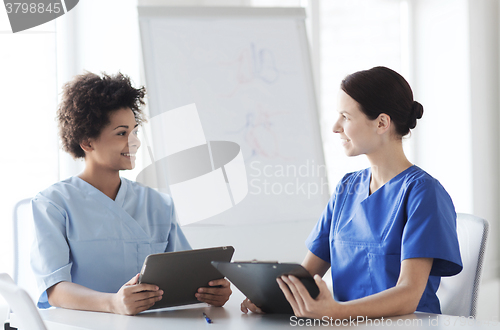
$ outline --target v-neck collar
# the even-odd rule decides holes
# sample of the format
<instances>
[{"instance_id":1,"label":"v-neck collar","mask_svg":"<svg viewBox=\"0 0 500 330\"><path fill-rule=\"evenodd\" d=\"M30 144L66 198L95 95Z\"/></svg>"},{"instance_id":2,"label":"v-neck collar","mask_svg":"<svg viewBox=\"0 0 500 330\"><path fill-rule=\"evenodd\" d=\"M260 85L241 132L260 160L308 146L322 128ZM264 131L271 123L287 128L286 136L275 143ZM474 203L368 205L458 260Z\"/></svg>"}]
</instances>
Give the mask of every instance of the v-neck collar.
<instances>
[{"instance_id":1,"label":"v-neck collar","mask_svg":"<svg viewBox=\"0 0 500 330\"><path fill-rule=\"evenodd\" d=\"M144 239L150 239L149 235L146 232L132 216L124 209L124 205L127 192L128 183L126 179L121 178L121 184L115 200L112 199L98 189L79 177L75 176L73 182L75 186L81 189L88 196L101 203L117 216L121 219L122 223L128 227L131 232L136 233L133 235L138 235L140 232Z\"/></svg>"},{"instance_id":2,"label":"v-neck collar","mask_svg":"<svg viewBox=\"0 0 500 330\"><path fill-rule=\"evenodd\" d=\"M371 170L371 166L368 170L367 178L364 180L367 180L366 186L367 188L365 199L367 199L391 184L393 181L397 181L399 178L403 176L412 169L416 168L416 165L412 165L395 176L385 183L374 192L371 195L370 192L371 174L372 174Z\"/></svg>"},{"instance_id":3,"label":"v-neck collar","mask_svg":"<svg viewBox=\"0 0 500 330\"><path fill-rule=\"evenodd\" d=\"M92 195L101 198L107 199L112 202L117 202L122 207L127 188L123 178L120 177L120 184L119 189L116 196L114 200L112 199L94 186L81 178L77 176L74 176L75 181L75 185L79 186L87 190L89 195Z\"/></svg>"},{"instance_id":4,"label":"v-neck collar","mask_svg":"<svg viewBox=\"0 0 500 330\"><path fill-rule=\"evenodd\" d=\"M127 193L128 184L127 183L125 179L121 178L120 179L121 181L120 186L114 201L117 204L121 207L123 207L125 201L125 197Z\"/></svg>"}]
</instances>

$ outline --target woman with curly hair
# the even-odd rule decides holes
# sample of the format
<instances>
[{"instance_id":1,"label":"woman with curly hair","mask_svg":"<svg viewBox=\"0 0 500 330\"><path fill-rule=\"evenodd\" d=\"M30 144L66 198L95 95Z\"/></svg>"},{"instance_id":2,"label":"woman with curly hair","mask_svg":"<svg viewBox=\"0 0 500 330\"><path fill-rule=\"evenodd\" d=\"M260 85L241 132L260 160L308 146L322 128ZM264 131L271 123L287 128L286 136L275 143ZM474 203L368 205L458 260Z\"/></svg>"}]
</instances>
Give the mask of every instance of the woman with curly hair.
<instances>
[{"instance_id":1,"label":"woman with curly hair","mask_svg":"<svg viewBox=\"0 0 500 330\"><path fill-rule=\"evenodd\" d=\"M38 194L32 201L36 235L31 261L41 294L38 303L38 307L45 308L52 306L133 315L149 308L162 298L163 293L156 285L138 284L138 275L147 254L186 250L191 248L176 220L174 206L171 197L118 176L120 170L134 169L137 150L141 144L137 137L138 127L144 121L141 109L144 104L145 88L133 88L129 78L120 73L113 76L88 73L78 76L64 86L62 100L57 115L63 149L75 158L84 158L85 170L78 175L57 183ZM200 288L196 296L200 301L221 307L229 298L231 291L228 280L221 279L210 282L210 288Z\"/></svg>"}]
</instances>

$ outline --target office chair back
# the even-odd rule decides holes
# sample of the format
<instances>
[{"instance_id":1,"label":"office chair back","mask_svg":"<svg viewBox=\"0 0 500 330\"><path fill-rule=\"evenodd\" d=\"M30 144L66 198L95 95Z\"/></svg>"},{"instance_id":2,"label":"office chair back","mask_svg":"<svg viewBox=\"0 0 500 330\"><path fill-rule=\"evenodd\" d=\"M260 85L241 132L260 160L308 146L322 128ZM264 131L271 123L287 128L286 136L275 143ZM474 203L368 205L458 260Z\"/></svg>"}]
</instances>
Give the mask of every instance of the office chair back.
<instances>
[{"instance_id":1,"label":"office chair back","mask_svg":"<svg viewBox=\"0 0 500 330\"><path fill-rule=\"evenodd\" d=\"M34 242L35 236L35 231L31 203L31 197L20 201L14 206L13 219L14 262L13 277L14 282L28 292L28 293L36 304L38 298L37 282L30 265L30 258L31 248Z\"/></svg>"},{"instance_id":2,"label":"office chair back","mask_svg":"<svg viewBox=\"0 0 500 330\"><path fill-rule=\"evenodd\" d=\"M26 291L16 285L10 276L3 272L0 276L0 293L5 299L9 305L11 310L16 314L16 318L19 321L20 329L39 330L46 330L46 328L40 316L40 315L31 298Z\"/></svg>"},{"instance_id":3,"label":"office chair back","mask_svg":"<svg viewBox=\"0 0 500 330\"><path fill-rule=\"evenodd\" d=\"M438 289L437 294L441 304L441 312L446 315L469 316L476 317L476 308L480 278L482 270L483 259L488 233L488 225L487 221L469 214L458 213L457 216L457 232L463 266L463 270L457 275L450 277L442 277L440 285Z\"/></svg>"}]
</instances>

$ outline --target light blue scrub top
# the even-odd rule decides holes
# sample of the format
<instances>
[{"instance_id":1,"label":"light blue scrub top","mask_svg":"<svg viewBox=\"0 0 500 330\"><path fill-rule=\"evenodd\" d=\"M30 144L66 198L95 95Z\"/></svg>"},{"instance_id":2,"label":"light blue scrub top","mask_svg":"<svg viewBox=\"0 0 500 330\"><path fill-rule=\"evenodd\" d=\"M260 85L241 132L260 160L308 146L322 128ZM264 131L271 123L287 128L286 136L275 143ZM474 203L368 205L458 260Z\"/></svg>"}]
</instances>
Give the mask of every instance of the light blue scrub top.
<instances>
[{"instance_id":1,"label":"light blue scrub top","mask_svg":"<svg viewBox=\"0 0 500 330\"><path fill-rule=\"evenodd\" d=\"M307 247L313 254L330 263L333 282L334 298L339 301L348 301L374 294L395 286L400 273L401 261L411 258L434 258L433 264L428 282L417 309L422 312L440 313L440 305L436 293L442 276L451 276L461 272L462 266L456 230L456 214L451 198L439 182L417 166L411 166L369 196L369 187L371 172L370 168L357 172L348 174L341 180L317 224L306 241Z\"/></svg>"},{"instance_id":2,"label":"light blue scrub top","mask_svg":"<svg viewBox=\"0 0 500 330\"><path fill-rule=\"evenodd\" d=\"M172 197L123 178L116 199L112 200L99 190L76 176L55 184L38 194L32 201L36 237L31 256L31 265L37 279L40 296L37 307L44 308L50 307L45 290L62 281L70 281L101 292L115 293L134 276L139 273L147 254L186 250L191 248L176 220Z\"/></svg>"}]
</instances>

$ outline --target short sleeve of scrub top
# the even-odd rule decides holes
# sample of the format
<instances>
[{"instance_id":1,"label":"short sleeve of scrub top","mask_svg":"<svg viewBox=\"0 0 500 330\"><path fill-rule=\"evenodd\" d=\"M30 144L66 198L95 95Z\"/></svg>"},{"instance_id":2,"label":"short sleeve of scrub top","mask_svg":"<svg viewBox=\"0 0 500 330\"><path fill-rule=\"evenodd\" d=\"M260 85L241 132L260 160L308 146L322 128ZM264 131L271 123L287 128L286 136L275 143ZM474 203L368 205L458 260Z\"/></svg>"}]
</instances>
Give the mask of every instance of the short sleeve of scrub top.
<instances>
[{"instance_id":1,"label":"short sleeve of scrub top","mask_svg":"<svg viewBox=\"0 0 500 330\"><path fill-rule=\"evenodd\" d=\"M156 192L152 189L122 178L122 182L115 200L109 198L91 185L77 177L73 177L55 184L37 195L32 201L36 237L31 254L31 265L37 279L40 296L38 303L39 308L50 308L46 290L61 281L73 282L97 291L113 293L140 271L145 258L148 254L192 249L176 220L174 206L170 196Z\"/></svg>"},{"instance_id":2,"label":"short sleeve of scrub top","mask_svg":"<svg viewBox=\"0 0 500 330\"><path fill-rule=\"evenodd\" d=\"M430 275L437 276L451 276L459 273L462 269L461 259L459 251L458 240L456 233L456 215L452 201L450 197L440 183L436 181L421 181L412 183L411 188L408 194L407 208L407 215L408 219L403 231L401 253L401 260L413 258L434 258L433 264Z\"/></svg>"},{"instance_id":3,"label":"short sleeve of scrub top","mask_svg":"<svg viewBox=\"0 0 500 330\"><path fill-rule=\"evenodd\" d=\"M356 299L380 292L396 285L399 275L402 260L413 258L434 258L429 280L417 310L427 312L440 313L439 301L435 295L440 281L440 276L450 276L459 273L462 267L456 231L456 215L452 200L438 181L416 166L412 166L392 179L372 194L369 195L370 169L348 174L341 181L317 224L306 241L306 245L311 252L331 264L332 279L335 298L341 302ZM328 245L324 242L328 236Z\"/></svg>"}]
</instances>

